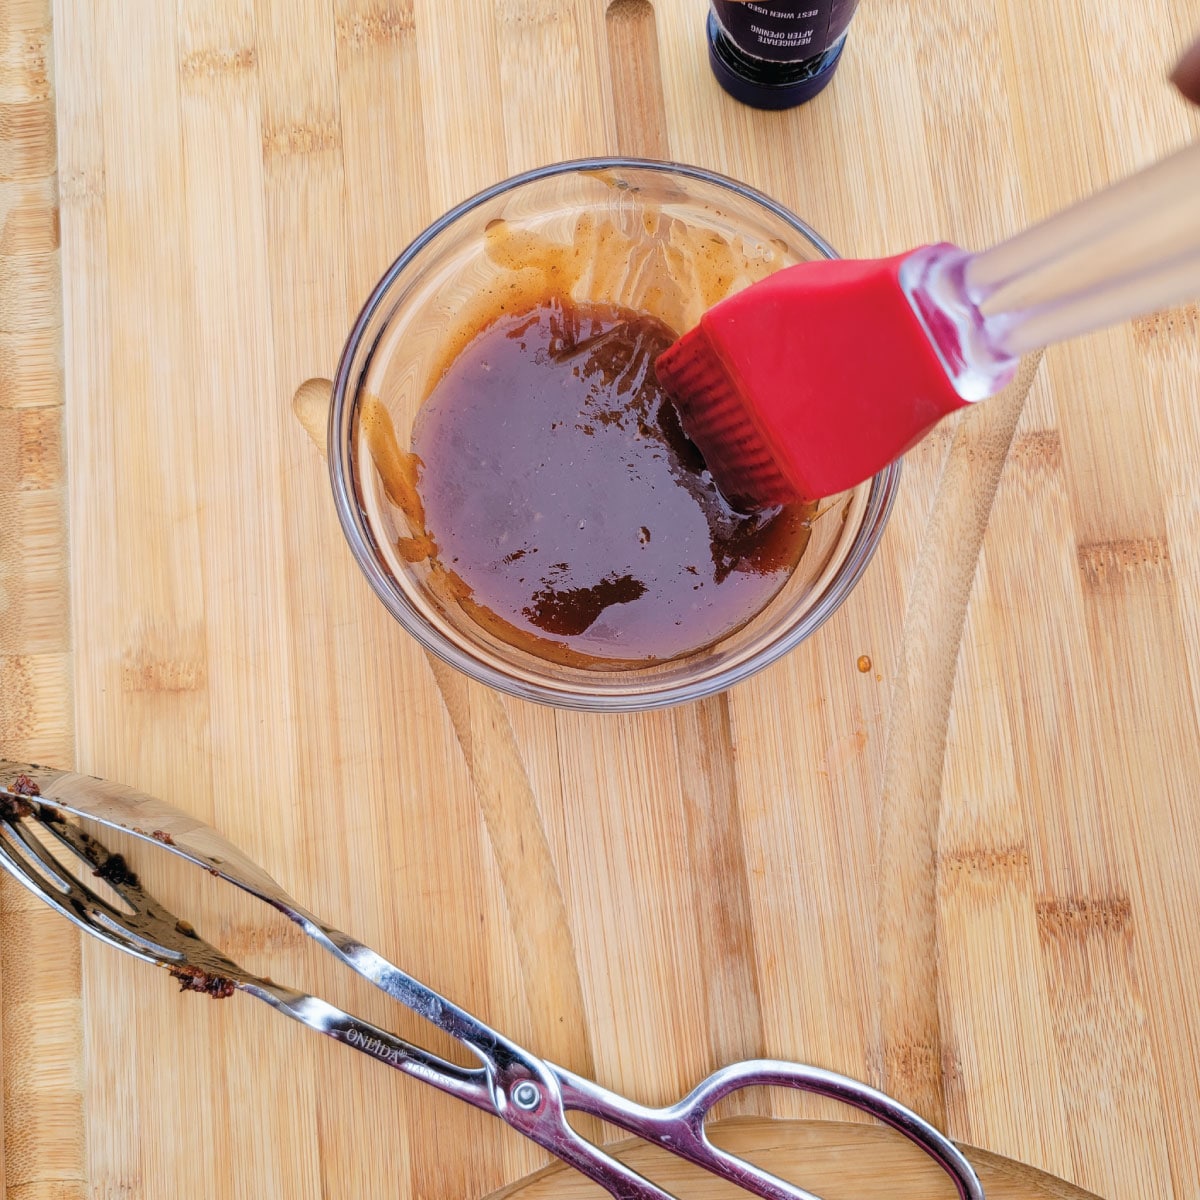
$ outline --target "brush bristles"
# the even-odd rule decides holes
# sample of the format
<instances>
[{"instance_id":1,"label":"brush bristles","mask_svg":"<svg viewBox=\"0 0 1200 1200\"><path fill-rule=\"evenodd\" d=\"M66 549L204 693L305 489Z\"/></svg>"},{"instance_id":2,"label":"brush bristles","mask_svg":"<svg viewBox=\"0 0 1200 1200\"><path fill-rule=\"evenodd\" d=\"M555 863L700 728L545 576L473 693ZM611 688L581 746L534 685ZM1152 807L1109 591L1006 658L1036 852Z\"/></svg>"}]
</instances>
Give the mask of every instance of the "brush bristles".
<instances>
[{"instance_id":1,"label":"brush bristles","mask_svg":"<svg viewBox=\"0 0 1200 1200\"><path fill-rule=\"evenodd\" d=\"M684 430L700 451L719 488L735 503L761 508L797 500L796 490L781 473L776 456L754 424L744 400L704 332L701 325L681 338L656 360L656 373L676 402Z\"/></svg>"}]
</instances>

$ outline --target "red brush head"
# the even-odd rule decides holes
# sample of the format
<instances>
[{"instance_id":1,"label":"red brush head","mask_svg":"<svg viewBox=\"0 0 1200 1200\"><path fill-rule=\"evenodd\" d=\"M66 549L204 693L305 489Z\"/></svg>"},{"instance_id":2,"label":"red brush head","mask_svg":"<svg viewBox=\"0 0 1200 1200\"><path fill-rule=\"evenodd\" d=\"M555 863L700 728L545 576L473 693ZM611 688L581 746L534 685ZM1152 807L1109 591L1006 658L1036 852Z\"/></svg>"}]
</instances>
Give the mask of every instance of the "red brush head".
<instances>
[{"instance_id":1,"label":"red brush head","mask_svg":"<svg viewBox=\"0 0 1200 1200\"><path fill-rule=\"evenodd\" d=\"M718 345L710 341L703 321L660 355L654 364L659 380L675 399L684 431L699 449L709 470L727 498L737 507L751 509L817 497L797 496L796 487L782 471L766 436L755 424L755 409L744 402L729 370L723 365Z\"/></svg>"},{"instance_id":2,"label":"red brush head","mask_svg":"<svg viewBox=\"0 0 1200 1200\"><path fill-rule=\"evenodd\" d=\"M656 361L657 377L676 399L685 430L694 439L723 491L762 505L835 495L868 479L923 437L938 420L965 403L956 393L921 324L900 288L896 273L906 255L882 261L831 260L790 267L718 304Z\"/></svg>"}]
</instances>

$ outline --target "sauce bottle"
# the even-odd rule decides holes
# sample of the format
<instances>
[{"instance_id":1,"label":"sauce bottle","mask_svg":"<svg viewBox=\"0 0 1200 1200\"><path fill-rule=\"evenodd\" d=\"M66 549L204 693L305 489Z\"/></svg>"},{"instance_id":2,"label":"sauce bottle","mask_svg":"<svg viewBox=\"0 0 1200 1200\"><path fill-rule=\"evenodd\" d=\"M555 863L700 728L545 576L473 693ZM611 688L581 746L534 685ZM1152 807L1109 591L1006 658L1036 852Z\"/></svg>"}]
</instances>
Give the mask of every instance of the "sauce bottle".
<instances>
[{"instance_id":1,"label":"sauce bottle","mask_svg":"<svg viewBox=\"0 0 1200 1200\"><path fill-rule=\"evenodd\" d=\"M710 63L720 85L738 100L758 108L779 109L793 107L814 97L830 82L840 60L848 27L859 0L711 0L707 29Z\"/></svg>"}]
</instances>

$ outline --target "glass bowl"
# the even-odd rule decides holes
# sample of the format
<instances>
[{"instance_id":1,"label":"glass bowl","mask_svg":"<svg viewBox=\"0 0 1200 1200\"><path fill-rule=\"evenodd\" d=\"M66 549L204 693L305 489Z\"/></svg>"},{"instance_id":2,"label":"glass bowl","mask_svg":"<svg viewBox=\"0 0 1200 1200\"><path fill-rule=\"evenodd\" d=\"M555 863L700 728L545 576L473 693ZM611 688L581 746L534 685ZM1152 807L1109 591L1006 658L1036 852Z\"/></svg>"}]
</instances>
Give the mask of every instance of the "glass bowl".
<instances>
[{"instance_id":1,"label":"glass bowl","mask_svg":"<svg viewBox=\"0 0 1200 1200\"><path fill-rule=\"evenodd\" d=\"M781 205L743 184L698 168L647 160L591 159L552 165L503 181L459 205L428 228L403 252L377 285L350 333L335 377L329 429L329 464L337 512L355 557L388 611L432 653L481 682L523 699L581 710L632 711L685 702L724 690L773 662L817 630L849 595L880 540L899 482L897 463L860 487L821 503L801 562L763 610L719 641L680 658L600 669L553 661L506 643L472 619L432 575L427 561L412 561L412 466L406 467L414 417L455 350L501 302L514 306L544 294L546 263L585 262L568 273L572 300L621 304L657 316L679 332L692 327L710 304L781 267L835 254L815 232Z\"/></svg>"}]
</instances>

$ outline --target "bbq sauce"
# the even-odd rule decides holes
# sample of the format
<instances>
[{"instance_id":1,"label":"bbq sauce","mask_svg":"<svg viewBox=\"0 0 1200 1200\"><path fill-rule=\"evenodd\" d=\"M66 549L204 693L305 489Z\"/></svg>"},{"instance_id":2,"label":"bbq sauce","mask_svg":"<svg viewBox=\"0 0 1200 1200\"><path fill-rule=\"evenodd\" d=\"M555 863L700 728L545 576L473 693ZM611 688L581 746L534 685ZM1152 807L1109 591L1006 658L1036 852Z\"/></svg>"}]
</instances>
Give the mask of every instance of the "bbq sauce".
<instances>
[{"instance_id":1,"label":"bbq sauce","mask_svg":"<svg viewBox=\"0 0 1200 1200\"><path fill-rule=\"evenodd\" d=\"M747 515L734 510L716 487L699 453L682 432L673 403L657 382L653 360L676 338L672 329L650 316L612 305L580 304L552 294L514 312L500 312L466 340L432 387L413 427L406 510L413 530L411 557L429 560L436 588L501 640L561 662L609 669L678 657L718 641L756 615L784 585L807 545L812 506L794 505Z\"/></svg>"}]
</instances>

